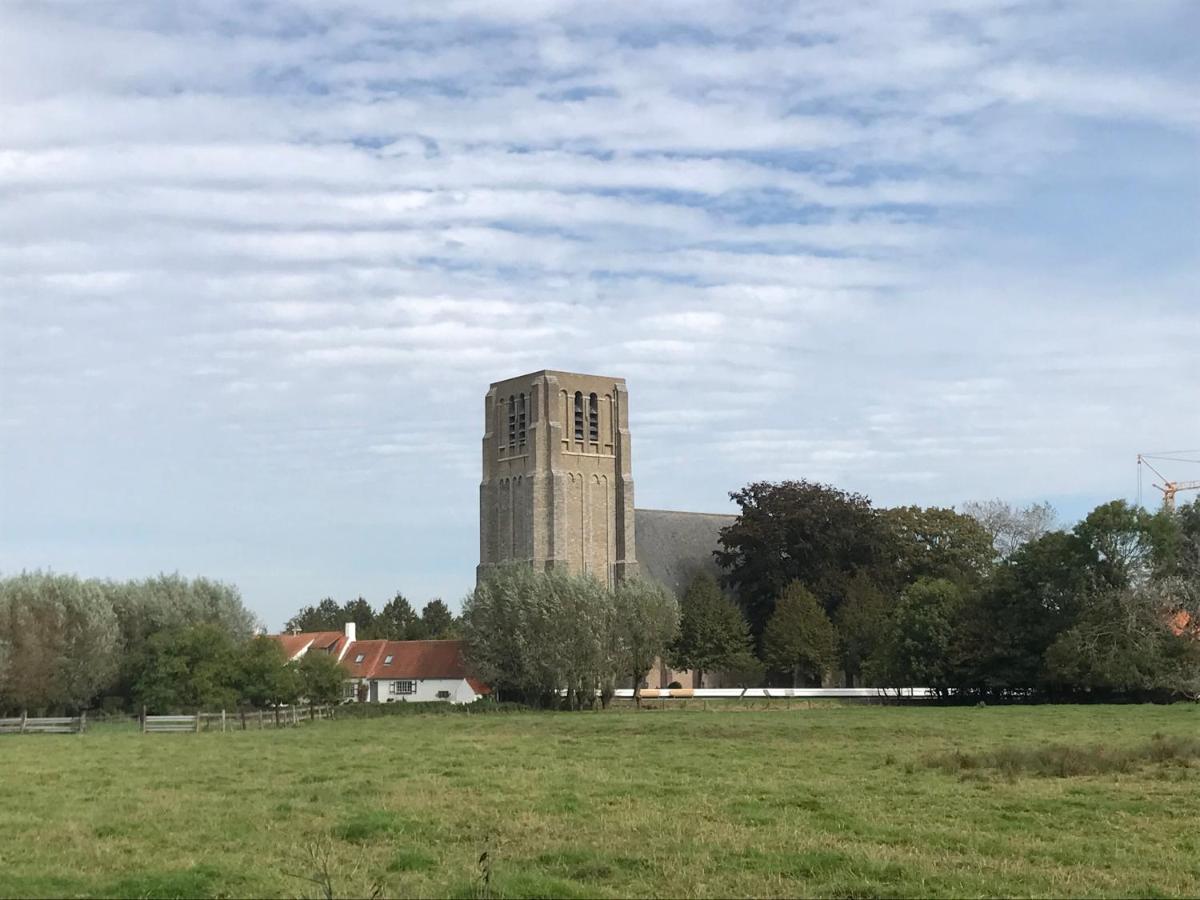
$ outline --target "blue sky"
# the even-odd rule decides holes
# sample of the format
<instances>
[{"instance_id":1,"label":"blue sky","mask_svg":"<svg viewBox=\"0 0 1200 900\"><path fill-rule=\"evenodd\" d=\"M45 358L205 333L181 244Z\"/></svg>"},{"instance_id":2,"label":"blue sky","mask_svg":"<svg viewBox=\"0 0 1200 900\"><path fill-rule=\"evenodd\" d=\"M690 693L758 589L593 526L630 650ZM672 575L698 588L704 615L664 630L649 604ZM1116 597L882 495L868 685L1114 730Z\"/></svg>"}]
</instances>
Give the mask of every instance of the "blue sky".
<instances>
[{"instance_id":1,"label":"blue sky","mask_svg":"<svg viewBox=\"0 0 1200 900\"><path fill-rule=\"evenodd\" d=\"M270 627L320 596L459 600L474 578L481 400L489 382L542 367L625 375L630 385L638 505L723 512L728 492L751 480L808 477L867 493L882 505L1051 500L1068 521L1100 501L1134 494L1136 452L1200 447L1196 400L1200 378L1199 6L1192 2L671 3L467 2L83 2L0 5L0 572L38 567L112 578L176 571L233 581Z\"/></svg>"}]
</instances>

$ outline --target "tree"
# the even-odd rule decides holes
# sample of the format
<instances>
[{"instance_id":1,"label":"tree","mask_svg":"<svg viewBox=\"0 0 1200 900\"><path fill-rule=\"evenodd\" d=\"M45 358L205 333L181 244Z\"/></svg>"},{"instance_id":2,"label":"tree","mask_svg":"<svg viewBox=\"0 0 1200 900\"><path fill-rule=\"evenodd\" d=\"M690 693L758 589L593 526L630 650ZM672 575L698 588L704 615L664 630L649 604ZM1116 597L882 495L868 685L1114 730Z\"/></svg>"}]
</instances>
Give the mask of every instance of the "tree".
<instances>
[{"instance_id":1,"label":"tree","mask_svg":"<svg viewBox=\"0 0 1200 900\"><path fill-rule=\"evenodd\" d=\"M425 605L421 612L421 621L424 628L425 636L429 639L446 639L455 637L458 632L457 623L447 604L439 598L434 598Z\"/></svg>"},{"instance_id":2,"label":"tree","mask_svg":"<svg viewBox=\"0 0 1200 900\"><path fill-rule=\"evenodd\" d=\"M330 630L342 630L347 622L355 623L357 633L365 638L377 636L373 633L376 615L373 607L361 596L346 603L341 612L341 618L342 624Z\"/></svg>"},{"instance_id":3,"label":"tree","mask_svg":"<svg viewBox=\"0 0 1200 900\"><path fill-rule=\"evenodd\" d=\"M0 666L0 707L41 710L55 707L82 708L110 686L117 670L118 629L116 617L97 581L84 581L72 576L37 573L26 573L0 581L0 642L4 647L4 658Z\"/></svg>"},{"instance_id":4,"label":"tree","mask_svg":"<svg viewBox=\"0 0 1200 900\"><path fill-rule=\"evenodd\" d=\"M133 686L135 700L152 712L170 712L184 710L235 708L240 697L242 668L237 644L226 630L215 624L198 624L166 631L150 638Z\"/></svg>"},{"instance_id":5,"label":"tree","mask_svg":"<svg viewBox=\"0 0 1200 900\"><path fill-rule=\"evenodd\" d=\"M756 635L760 635L773 610L775 600L789 583L797 579L811 588L833 616L846 593L849 580L857 571L877 572L887 559L888 530L866 497L805 481L787 481L779 483L757 482L729 495L742 509L736 522L721 531L720 548L713 554L727 573L726 582L734 589Z\"/></svg>"},{"instance_id":6,"label":"tree","mask_svg":"<svg viewBox=\"0 0 1200 900\"><path fill-rule=\"evenodd\" d=\"M641 682L645 679L656 661L664 657L679 634L679 606L673 595L657 583L640 579L627 579L618 585L614 594L613 654L619 671L632 680L635 700L640 706Z\"/></svg>"},{"instance_id":7,"label":"tree","mask_svg":"<svg viewBox=\"0 0 1200 900\"><path fill-rule=\"evenodd\" d=\"M245 642L241 648L240 671L238 675L239 700L256 708L274 707L294 702L299 696L300 683L296 665L290 662L279 642L264 635L258 635Z\"/></svg>"},{"instance_id":8,"label":"tree","mask_svg":"<svg viewBox=\"0 0 1200 900\"><path fill-rule=\"evenodd\" d=\"M847 593L837 612L836 629L839 640L839 654L848 684L853 685L861 681L865 665L878 654L886 628L887 619L891 612L891 602L871 577L861 571L851 578L847 585Z\"/></svg>"},{"instance_id":9,"label":"tree","mask_svg":"<svg viewBox=\"0 0 1200 900\"><path fill-rule=\"evenodd\" d=\"M890 617L881 653L868 667L868 674L878 684L889 687L910 687L917 686L945 690L955 685L955 677L951 649L963 600L961 588L946 579L923 579L906 588Z\"/></svg>"},{"instance_id":10,"label":"tree","mask_svg":"<svg viewBox=\"0 0 1200 900\"><path fill-rule=\"evenodd\" d=\"M341 606L332 598L326 597L314 606L307 606L303 608L285 624L285 631L290 633L332 631L342 631L346 620Z\"/></svg>"},{"instance_id":11,"label":"tree","mask_svg":"<svg viewBox=\"0 0 1200 900\"><path fill-rule=\"evenodd\" d=\"M382 609L374 620L371 637L392 640L408 640L417 639L424 634L420 620L407 599L398 592Z\"/></svg>"},{"instance_id":12,"label":"tree","mask_svg":"<svg viewBox=\"0 0 1200 900\"><path fill-rule=\"evenodd\" d=\"M1096 595L1076 624L1059 636L1046 654L1046 662L1052 677L1063 684L1092 690L1124 692L1171 691L1194 694L1198 681L1200 645L1189 635L1176 634L1172 630L1158 591L1151 586L1140 588L1111 588Z\"/></svg>"},{"instance_id":13,"label":"tree","mask_svg":"<svg viewBox=\"0 0 1200 900\"><path fill-rule=\"evenodd\" d=\"M310 704L319 705L339 702L343 694L343 685L346 679L346 672L333 656L327 653L316 651L309 651L302 656L297 666L300 685L299 692Z\"/></svg>"},{"instance_id":14,"label":"tree","mask_svg":"<svg viewBox=\"0 0 1200 900\"><path fill-rule=\"evenodd\" d=\"M747 624L740 611L721 591L714 578L705 572L695 577L685 592L680 605L680 626L679 635L669 654L671 665L676 668L695 670L698 684L703 685L703 672L743 666L748 662L745 654L750 654L751 640Z\"/></svg>"},{"instance_id":15,"label":"tree","mask_svg":"<svg viewBox=\"0 0 1200 900\"><path fill-rule=\"evenodd\" d=\"M992 536L974 518L947 508L907 506L881 510L879 514L889 530L892 539L891 558L901 588L921 578L945 578L964 585L978 582L990 572L995 555Z\"/></svg>"},{"instance_id":16,"label":"tree","mask_svg":"<svg viewBox=\"0 0 1200 900\"><path fill-rule=\"evenodd\" d=\"M799 687L801 679L813 680L819 685L824 674L833 665L836 642L834 627L816 597L799 582L791 582L775 604L775 610L767 624L763 636L763 660L769 669L791 673L792 687Z\"/></svg>"},{"instance_id":17,"label":"tree","mask_svg":"<svg viewBox=\"0 0 1200 900\"><path fill-rule=\"evenodd\" d=\"M1142 585L1149 577L1156 555L1155 538L1160 535L1165 522L1141 508L1133 506L1123 500L1115 500L1097 507L1075 526L1074 533L1089 547L1095 558L1094 565L1097 573L1106 585L1116 588Z\"/></svg>"},{"instance_id":18,"label":"tree","mask_svg":"<svg viewBox=\"0 0 1200 900\"><path fill-rule=\"evenodd\" d=\"M1048 503L1036 503L1019 508L997 498L992 500L967 502L962 505L962 513L976 520L991 537L997 556L1002 560L1008 558L1022 546L1039 538L1054 529L1057 516L1055 509Z\"/></svg>"}]
</instances>

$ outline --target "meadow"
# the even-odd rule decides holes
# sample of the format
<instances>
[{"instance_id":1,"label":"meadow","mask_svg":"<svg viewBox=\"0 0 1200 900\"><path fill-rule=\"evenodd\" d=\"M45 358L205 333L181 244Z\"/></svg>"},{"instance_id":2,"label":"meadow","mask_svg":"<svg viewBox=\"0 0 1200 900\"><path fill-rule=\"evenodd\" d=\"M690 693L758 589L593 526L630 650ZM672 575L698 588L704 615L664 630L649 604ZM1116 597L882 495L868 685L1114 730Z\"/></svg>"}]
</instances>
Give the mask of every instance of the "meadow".
<instances>
[{"instance_id":1,"label":"meadow","mask_svg":"<svg viewBox=\"0 0 1200 900\"><path fill-rule=\"evenodd\" d=\"M1200 894L1200 706L1176 706L878 707L627 709L585 713L424 714L316 723L282 731L141 735L131 728L99 727L83 736L0 736L0 896L208 897L433 896L477 897L706 896L1188 896Z\"/></svg>"}]
</instances>

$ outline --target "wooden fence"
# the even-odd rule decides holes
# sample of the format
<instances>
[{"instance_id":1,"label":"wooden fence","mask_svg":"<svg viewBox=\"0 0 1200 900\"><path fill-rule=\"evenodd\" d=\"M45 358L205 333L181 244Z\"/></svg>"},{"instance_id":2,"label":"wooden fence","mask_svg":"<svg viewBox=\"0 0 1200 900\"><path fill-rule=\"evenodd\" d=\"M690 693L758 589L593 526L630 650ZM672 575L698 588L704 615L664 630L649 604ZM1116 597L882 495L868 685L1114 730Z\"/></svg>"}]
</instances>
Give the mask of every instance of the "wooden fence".
<instances>
[{"instance_id":1,"label":"wooden fence","mask_svg":"<svg viewBox=\"0 0 1200 900\"><path fill-rule=\"evenodd\" d=\"M83 733L87 728L86 713L76 717L28 717L25 713L21 717L0 718L0 734L53 733Z\"/></svg>"},{"instance_id":2,"label":"wooden fence","mask_svg":"<svg viewBox=\"0 0 1200 900\"><path fill-rule=\"evenodd\" d=\"M141 729L143 733L156 733L247 730L294 726L302 722L334 718L336 706L299 707L291 706L269 711L236 711L231 713L224 710L218 713L199 713L192 715L143 715L141 719Z\"/></svg>"}]
</instances>

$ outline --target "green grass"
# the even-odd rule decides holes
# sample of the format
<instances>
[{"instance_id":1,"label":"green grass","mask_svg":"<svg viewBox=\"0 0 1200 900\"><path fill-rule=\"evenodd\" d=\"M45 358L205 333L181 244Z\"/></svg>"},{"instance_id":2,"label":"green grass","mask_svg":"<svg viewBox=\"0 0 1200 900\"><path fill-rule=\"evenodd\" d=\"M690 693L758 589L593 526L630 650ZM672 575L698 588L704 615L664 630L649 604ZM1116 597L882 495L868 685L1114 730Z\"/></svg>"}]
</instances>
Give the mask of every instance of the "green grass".
<instances>
[{"instance_id":1,"label":"green grass","mask_svg":"<svg viewBox=\"0 0 1200 900\"><path fill-rule=\"evenodd\" d=\"M1123 706L950 708L844 707L734 709L712 708L480 715L415 715L319 723L281 731L146 735L115 726L80 736L0 736L0 896L208 897L320 896L325 872L338 896L483 896L485 868L492 897L744 896L1193 896L1200 892L1200 762L1192 752L1200 732L1200 706Z\"/></svg>"}]
</instances>

